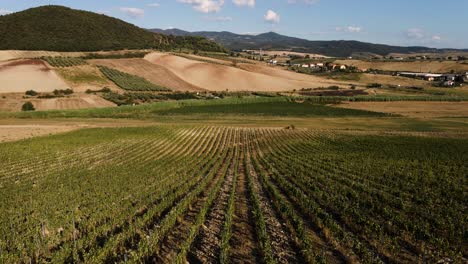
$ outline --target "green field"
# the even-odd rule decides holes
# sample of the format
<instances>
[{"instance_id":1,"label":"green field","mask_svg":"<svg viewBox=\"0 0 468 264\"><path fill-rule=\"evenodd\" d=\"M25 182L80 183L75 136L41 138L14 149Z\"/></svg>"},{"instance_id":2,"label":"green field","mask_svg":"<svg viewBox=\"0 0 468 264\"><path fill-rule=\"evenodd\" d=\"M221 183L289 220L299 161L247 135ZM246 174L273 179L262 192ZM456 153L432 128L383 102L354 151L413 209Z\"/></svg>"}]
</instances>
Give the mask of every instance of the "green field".
<instances>
[{"instance_id":1,"label":"green field","mask_svg":"<svg viewBox=\"0 0 468 264\"><path fill-rule=\"evenodd\" d=\"M25 262L83 262L87 263L192 260L219 261L221 251L226 260L237 259L272 263L325 261L331 263L355 260L366 262L415 262L423 256L431 263L446 256L459 260L466 255L464 228L467 224L464 187L467 173L468 143L466 139L427 138L407 136L372 136L301 130L208 127L204 126L161 126L145 128L93 129L11 143L3 143L0 149L0 193L3 201L0 205L0 261L4 263ZM220 233L210 234L202 225L210 227ZM221 240L226 232L231 233L222 243L209 244ZM250 246L235 244L240 238ZM250 217L243 208L255 212ZM286 237L278 236L278 232L286 233ZM234 216L237 222L229 221ZM210 245L206 253L206 242Z\"/></svg>"},{"instance_id":2,"label":"green field","mask_svg":"<svg viewBox=\"0 0 468 264\"><path fill-rule=\"evenodd\" d=\"M87 64L87 63L84 59L80 58L70 57L41 57L41 59L46 61L50 65L53 67L63 68L68 67L78 66Z\"/></svg>"},{"instance_id":3,"label":"green field","mask_svg":"<svg viewBox=\"0 0 468 264\"><path fill-rule=\"evenodd\" d=\"M156 85L141 77L122 72L108 67L102 66L97 66L100 70L107 78L113 82L122 89L130 91L170 91L170 89Z\"/></svg>"},{"instance_id":4,"label":"green field","mask_svg":"<svg viewBox=\"0 0 468 264\"><path fill-rule=\"evenodd\" d=\"M94 124L138 121L141 127L93 128L0 144L0 263L185 263L345 263L417 263L423 260L430 264L446 258L462 264L468 255L466 248L466 183L468 152L467 122L465 118L423 120L373 112L336 108L321 101L299 98L250 96L242 98L168 101L145 105L95 109L0 114L0 121L26 123L70 122Z\"/></svg>"}]
</instances>

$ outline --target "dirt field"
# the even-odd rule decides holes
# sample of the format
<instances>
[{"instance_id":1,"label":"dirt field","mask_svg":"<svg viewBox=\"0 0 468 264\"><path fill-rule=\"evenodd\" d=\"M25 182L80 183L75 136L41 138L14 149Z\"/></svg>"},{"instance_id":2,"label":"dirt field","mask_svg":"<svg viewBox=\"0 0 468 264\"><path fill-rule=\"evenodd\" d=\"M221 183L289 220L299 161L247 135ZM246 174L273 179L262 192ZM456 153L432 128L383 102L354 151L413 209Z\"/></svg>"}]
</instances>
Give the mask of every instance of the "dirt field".
<instances>
[{"instance_id":1,"label":"dirt field","mask_svg":"<svg viewBox=\"0 0 468 264\"><path fill-rule=\"evenodd\" d=\"M447 117L468 117L468 102L350 102L338 105L339 107L373 111L391 113L412 117L426 118Z\"/></svg>"},{"instance_id":2,"label":"dirt field","mask_svg":"<svg viewBox=\"0 0 468 264\"><path fill-rule=\"evenodd\" d=\"M277 68L271 68L267 66L247 64L243 64L237 68L226 66L200 62L172 55L160 53L153 53L146 56L145 59L153 63L167 68L177 76L187 82L199 87L214 91L222 91L226 90L233 91L243 91L247 90L254 91L284 91L305 88L313 88L331 85L339 85L343 83L316 77L294 73Z\"/></svg>"},{"instance_id":3,"label":"dirt field","mask_svg":"<svg viewBox=\"0 0 468 264\"><path fill-rule=\"evenodd\" d=\"M163 86L171 89L177 91L203 91L204 89L192 84L185 81L164 67L162 66L151 63L149 61L142 59L106 59L104 60L90 60L90 62L96 65L102 65L142 77L155 84Z\"/></svg>"},{"instance_id":4,"label":"dirt field","mask_svg":"<svg viewBox=\"0 0 468 264\"><path fill-rule=\"evenodd\" d=\"M40 136L44 136L46 135L67 132L81 128L78 126L74 126L52 125L0 125L0 143L10 141L14 141L29 138Z\"/></svg>"},{"instance_id":5,"label":"dirt field","mask_svg":"<svg viewBox=\"0 0 468 264\"><path fill-rule=\"evenodd\" d=\"M28 90L34 90L38 92L48 92L57 89L64 89L68 88L67 84L52 70L43 62L39 60L27 59L29 60L19 60L2 63L0 65L0 93L7 93L14 92L23 93Z\"/></svg>"},{"instance_id":6,"label":"dirt field","mask_svg":"<svg viewBox=\"0 0 468 264\"><path fill-rule=\"evenodd\" d=\"M20 111L23 104L28 101L33 103L35 109L39 111L46 110L78 109L111 107L116 105L98 96L90 94L76 94L70 97L57 98L45 99L38 99L34 98L28 99L23 98L23 94L10 94L5 96L7 98L0 98L0 111L10 112L15 111Z\"/></svg>"},{"instance_id":7,"label":"dirt field","mask_svg":"<svg viewBox=\"0 0 468 264\"><path fill-rule=\"evenodd\" d=\"M449 72L453 70L456 72L468 72L468 64L462 64L455 61L445 61L441 62L431 61L409 62L375 62L356 60L337 60L336 63L356 66L360 69L367 69L371 68L376 69L391 71L402 71L423 72L444 73Z\"/></svg>"},{"instance_id":8,"label":"dirt field","mask_svg":"<svg viewBox=\"0 0 468 264\"><path fill-rule=\"evenodd\" d=\"M35 137L67 132L80 129L89 128L125 127L141 127L154 125L154 123L149 121L127 120L92 119L86 120L50 120L6 119L0 119L0 143L4 142L15 141Z\"/></svg>"}]
</instances>

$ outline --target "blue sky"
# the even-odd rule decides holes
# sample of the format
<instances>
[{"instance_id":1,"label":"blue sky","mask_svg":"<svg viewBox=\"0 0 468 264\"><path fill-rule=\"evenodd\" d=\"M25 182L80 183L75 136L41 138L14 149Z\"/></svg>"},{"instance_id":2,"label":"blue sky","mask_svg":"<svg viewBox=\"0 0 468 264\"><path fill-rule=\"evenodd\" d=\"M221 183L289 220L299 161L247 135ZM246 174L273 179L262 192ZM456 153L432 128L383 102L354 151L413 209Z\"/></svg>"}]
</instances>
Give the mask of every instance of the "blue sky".
<instances>
[{"instance_id":1,"label":"blue sky","mask_svg":"<svg viewBox=\"0 0 468 264\"><path fill-rule=\"evenodd\" d=\"M416 45L444 48L468 48L468 0L302 0L46 0L0 0L0 14L19 11L31 7L50 4L62 5L102 13L122 19L144 28L169 28L174 27L191 31L227 31L253 34L273 31L287 35L314 40L334 40L345 39L405 46Z\"/></svg>"}]
</instances>

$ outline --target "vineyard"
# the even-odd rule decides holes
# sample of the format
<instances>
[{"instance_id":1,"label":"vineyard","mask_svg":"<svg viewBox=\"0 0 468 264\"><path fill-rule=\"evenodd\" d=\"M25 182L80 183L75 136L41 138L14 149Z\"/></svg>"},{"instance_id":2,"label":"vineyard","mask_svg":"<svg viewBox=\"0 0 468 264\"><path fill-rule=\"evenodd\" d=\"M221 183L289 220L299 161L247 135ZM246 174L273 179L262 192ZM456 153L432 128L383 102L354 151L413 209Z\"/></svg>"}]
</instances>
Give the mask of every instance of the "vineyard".
<instances>
[{"instance_id":1,"label":"vineyard","mask_svg":"<svg viewBox=\"0 0 468 264\"><path fill-rule=\"evenodd\" d=\"M68 67L78 66L87 64L86 60L76 57L41 57L41 59L46 61L47 63L53 67L63 68Z\"/></svg>"},{"instance_id":2,"label":"vineyard","mask_svg":"<svg viewBox=\"0 0 468 264\"><path fill-rule=\"evenodd\" d=\"M70 133L2 144L0 150L0 263L149 263L256 263L336 263L351 262L374 263L433 263L446 258L459 263L465 262L468 254L466 246L466 176L468 172L468 140L410 136L354 135L330 131L188 126L162 126L142 128L88 129Z\"/></svg>"},{"instance_id":3,"label":"vineyard","mask_svg":"<svg viewBox=\"0 0 468 264\"><path fill-rule=\"evenodd\" d=\"M102 66L98 66L100 70L107 78L113 82L122 89L130 91L170 91L170 89L156 85L141 77L119 71L108 67Z\"/></svg>"}]
</instances>

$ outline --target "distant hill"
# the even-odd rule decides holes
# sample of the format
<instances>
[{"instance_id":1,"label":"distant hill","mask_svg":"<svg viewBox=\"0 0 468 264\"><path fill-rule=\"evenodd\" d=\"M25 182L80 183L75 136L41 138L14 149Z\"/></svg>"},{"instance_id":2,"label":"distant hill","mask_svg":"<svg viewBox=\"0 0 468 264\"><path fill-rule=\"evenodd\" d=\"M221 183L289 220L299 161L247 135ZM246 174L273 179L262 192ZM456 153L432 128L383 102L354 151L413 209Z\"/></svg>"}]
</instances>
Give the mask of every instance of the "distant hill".
<instances>
[{"instance_id":1,"label":"distant hill","mask_svg":"<svg viewBox=\"0 0 468 264\"><path fill-rule=\"evenodd\" d=\"M207 31L191 32L175 29L162 30L160 29L151 29L150 31L162 34L181 36L201 36L215 41L232 50L253 49L276 50L289 50L298 52L313 53L336 57L347 57L357 53L363 53L380 55L384 56L393 53L432 53L436 52L453 51L448 49L437 49L417 46L411 47L403 47L368 43L357 41L340 40L336 41L314 41L281 35L273 32L270 32L257 35L245 35L228 32L211 32Z\"/></svg>"},{"instance_id":2,"label":"distant hill","mask_svg":"<svg viewBox=\"0 0 468 264\"><path fill-rule=\"evenodd\" d=\"M215 51L224 51L223 47L202 37L182 36L169 36L153 33L121 20L104 15L86 11L76 10L61 6L42 6L7 15L0 16L0 49L64 51L89 51L156 48L162 49L187 48Z\"/></svg>"}]
</instances>

